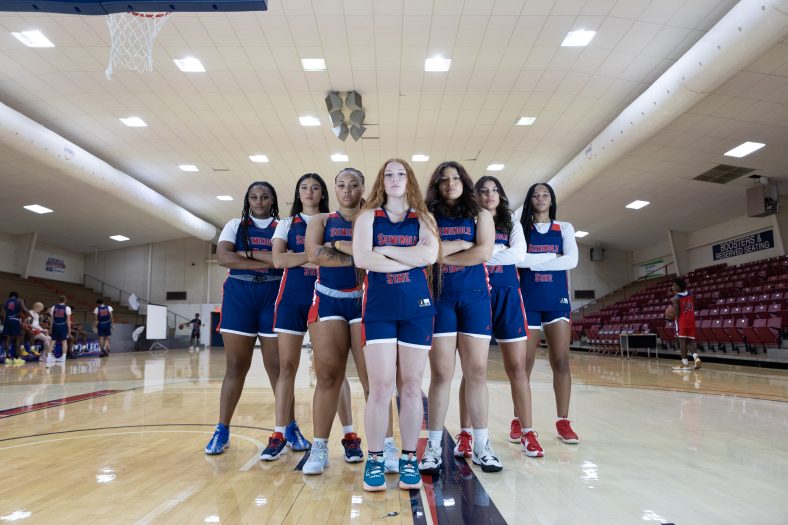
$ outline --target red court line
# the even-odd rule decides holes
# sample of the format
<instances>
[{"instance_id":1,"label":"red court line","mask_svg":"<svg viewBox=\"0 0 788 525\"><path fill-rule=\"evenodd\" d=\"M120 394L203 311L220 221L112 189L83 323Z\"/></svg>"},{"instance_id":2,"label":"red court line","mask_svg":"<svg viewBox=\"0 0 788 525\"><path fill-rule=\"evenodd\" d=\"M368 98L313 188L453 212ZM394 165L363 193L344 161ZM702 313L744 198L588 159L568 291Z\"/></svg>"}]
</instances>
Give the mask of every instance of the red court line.
<instances>
[{"instance_id":1,"label":"red court line","mask_svg":"<svg viewBox=\"0 0 788 525\"><path fill-rule=\"evenodd\" d=\"M38 403L31 405L13 408L0 411L0 419L52 407L68 404L85 400L110 395L121 391L119 390L101 390L92 392L44 402Z\"/></svg>"}]
</instances>

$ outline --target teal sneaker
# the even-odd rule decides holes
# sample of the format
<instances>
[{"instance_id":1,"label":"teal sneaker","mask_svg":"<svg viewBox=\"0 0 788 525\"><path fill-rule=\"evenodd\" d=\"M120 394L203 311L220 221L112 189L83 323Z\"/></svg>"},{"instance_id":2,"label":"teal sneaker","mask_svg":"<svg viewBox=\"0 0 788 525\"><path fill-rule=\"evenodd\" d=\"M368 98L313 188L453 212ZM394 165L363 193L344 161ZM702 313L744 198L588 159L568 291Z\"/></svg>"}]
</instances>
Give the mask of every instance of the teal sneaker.
<instances>
[{"instance_id":1,"label":"teal sneaker","mask_svg":"<svg viewBox=\"0 0 788 525\"><path fill-rule=\"evenodd\" d=\"M384 467L384 461L376 459L372 456L369 456L366 463L365 468L363 487L368 491L382 491L386 489Z\"/></svg>"},{"instance_id":2,"label":"teal sneaker","mask_svg":"<svg viewBox=\"0 0 788 525\"><path fill-rule=\"evenodd\" d=\"M401 457L399 461L399 472L400 476L399 487L404 490L419 489L422 487L422 480L418 466L418 461L414 454L410 454L406 457Z\"/></svg>"}]
</instances>

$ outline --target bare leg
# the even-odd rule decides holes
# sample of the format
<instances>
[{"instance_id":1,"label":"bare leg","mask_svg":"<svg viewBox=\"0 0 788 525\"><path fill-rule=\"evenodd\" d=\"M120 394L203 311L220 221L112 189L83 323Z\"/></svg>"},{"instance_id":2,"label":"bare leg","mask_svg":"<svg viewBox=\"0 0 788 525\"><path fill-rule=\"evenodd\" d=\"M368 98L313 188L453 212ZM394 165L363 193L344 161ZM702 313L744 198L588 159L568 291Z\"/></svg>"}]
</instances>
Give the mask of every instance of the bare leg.
<instances>
[{"instance_id":1,"label":"bare leg","mask_svg":"<svg viewBox=\"0 0 788 525\"><path fill-rule=\"evenodd\" d=\"M351 341L351 350L360 381L364 392L365 399L368 399L369 391L369 384L366 363L362 346L361 327L361 323L353 323L350 325ZM385 437L393 436L393 412L394 402L390 399L389 408L389 423Z\"/></svg>"},{"instance_id":2,"label":"bare leg","mask_svg":"<svg viewBox=\"0 0 788 525\"><path fill-rule=\"evenodd\" d=\"M314 346L313 356L317 383L313 399L313 420L315 437L328 439L332 424L339 405L340 393L343 387L348 354L350 345L350 339L346 323L338 320L316 322L310 325L310 333ZM340 420L343 419L340 413Z\"/></svg>"},{"instance_id":3,"label":"bare leg","mask_svg":"<svg viewBox=\"0 0 788 525\"><path fill-rule=\"evenodd\" d=\"M254 338L237 334L222 333L225 346L226 370L222 386L220 398L220 413L219 422L225 426L229 426L235 409L241 396L246 376L251 364L254 342Z\"/></svg>"},{"instance_id":4,"label":"bare leg","mask_svg":"<svg viewBox=\"0 0 788 525\"><path fill-rule=\"evenodd\" d=\"M431 373L428 402L429 406L429 415L428 430L433 431L442 431L444 424L449 402L450 388L455 366L457 338L453 336L447 336L433 338L432 348L429 354ZM400 392L400 406L402 411L402 396Z\"/></svg>"},{"instance_id":5,"label":"bare leg","mask_svg":"<svg viewBox=\"0 0 788 525\"><path fill-rule=\"evenodd\" d=\"M553 386L556 398L557 415L561 418L568 418L571 391L571 374L569 364L569 346L571 333L569 323L565 321L558 321L543 326L549 349L549 358L553 374Z\"/></svg>"},{"instance_id":6,"label":"bare leg","mask_svg":"<svg viewBox=\"0 0 788 525\"><path fill-rule=\"evenodd\" d=\"M523 428L531 428L533 424L532 417L532 401L530 383L526 369L526 363L527 345L526 341L499 342L503 357L505 369L510 382L513 404L515 410L515 414L518 414Z\"/></svg>"},{"instance_id":7,"label":"bare leg","mask_svg":"<svg viewBox=\"0 0 788 525\"><path fill-rule=\"evenodd\" d=\"M289 416L294 412L294 386L296 373L300 362L301 347L304 335L290 334L279 332L278 340L280 371L276 386L276 426L285 426L295 419Z\"/></svg>"},{"instance_id":8,"label":"bare leg","mask_svg":"<svg viewBox=\"0 0 788 525\"><path fill-rule=\"evenodd\" d=\"M400 430L402 449L415 451L417 446L424 414L422 398L422 380L428 357L428 351L408 346L398 345L398 369L401 380L400 391Z\"/></svg>"},{"instance_id":9,"label":"bare leg","mask_svg":"<svg viewBox=\"0 0 788 525\"><path fill-rule=\"evenodd\" d=\"M375 343L364 347L365 359L374 360L376 365L367 370L369 383L369 394L365 410L365 428L369 449L373 451L383 451L386 429L389 423L389 413L388 409L395 388L397 373L397 348L395 343ZM421 406L420 383L419 385L419 405ZM402 426L402 413L400 419Z\"/></svg>"}]
</instances>

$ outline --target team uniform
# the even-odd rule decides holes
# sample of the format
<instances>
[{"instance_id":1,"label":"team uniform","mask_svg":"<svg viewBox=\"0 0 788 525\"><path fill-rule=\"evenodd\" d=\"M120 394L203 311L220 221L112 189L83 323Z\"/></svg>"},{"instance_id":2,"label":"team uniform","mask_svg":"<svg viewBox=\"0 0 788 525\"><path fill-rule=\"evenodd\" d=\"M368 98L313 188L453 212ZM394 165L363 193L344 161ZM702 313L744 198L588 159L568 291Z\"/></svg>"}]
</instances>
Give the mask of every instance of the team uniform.
<instances>
[{"instance_id":1,"label":"team uniform","mask_svg":"<svg viewBox=\"0 0 788 525\"><path fill-rule=\"evenodd\" d=\"M487 271L491 288L490 292L492 316L492 331L496 340L500 342L513 342L528 339L528 330L518 271L515 265L520 261L525 253L525 242L521 225L515 222L511 233L496 230L494 254L486 264Z\"/></svg>"},{"instance_id":2,"label":"team uniform","mask_svg":"<svg viewBox=\"0 0 788 525\"><path fill-rule=\"evenodd\" d=\"M426 269L421 267L400 272L367 272L364 287L362 321L364 344L385 343L392 343L429 350L432 342L435 310L428 284ZM374 213L373 226L373 246L415 246L419 241L419 225L418 214L411 209L401 222L392 222L384 208L377 208Z\"/></svg>"},{"instance_id":3,"label":"team uniform","mask_svg":"<svg viewBox=\"0 0 788 525\"><path fill-rule=\"evenodd\" d=\"M97 316L98 322L97 327L98 337L106 337L111 336L112 330L112 323L111 314L113 310L111 306L105 305L96 306L93 313Z\"/></svg>"},{"instance_id":4,"label":"team uniform","mask_svg":"<svg viewBox=\"0 0 788 525\"><path fill-rule=\"evenodd\" d=\"M694 306L694 299L690 291L678 292L674 297L679 303L679 311L674 323L677 336L681 338L695 339L696 333Z\"/></svg>"},{"instance_id":5,"label":"team uniform","mask_svg":"<svg viewBox=\"0 0 788 525\"><path fill-rule=\"evenodd\" d=\"M575 267L577 263L577 249L574 240L574 228L568 223L554 221L532 225L525 260L519 264L520 285L524 301L525 311L529 329L540 329L544 325L564 320L568 322L570 318L570 308L568 278L568 270ZM566 242L571 238L572 242Z\"/></svg>"},{"instance_id":6,"label":"team uniform","mask_svg":"<svg viewBox=\"0 0 788 525\"><path fill-rule=\"evenodd\" d=\"M195 338L199 339L201 331L202 320L195 318L188 322L191 326L191 338Z\"/></svg>"},{"instance_id":7,"label":"team uniform","mask_svg":"<svg viewBox=\"0 0 788 525\"><path fill-rule=\"evenodd\" d=\"M312 305L309 311L308 322L311 323L322 320L342 320L350 324L361 322L361 305L362 289L357 280L356 266L345 267L320 267L314 289L314 296ZM323 242L342 241L352 241L353 224L347 220L338 212L330 213L326 220Z\"/></svg>"},{"instance_id":8,"label":"team uniform","mask_svg":"<svg viewBox=\"0 0 788 525\"><path fill-rule=\"evenodd\" d=\"M287 333L297 335L304 335L307 330L307 322L314 292L318 269L299 266L285 269L276 301L274 331L280 333ZM311 217L303 214L281 220L272 238L286 241L288 250L297 253L303 253L305 249L305 241L306 229Z\"/></svg>"},{"instance_id":9,"label":"team uniform","mask_svg":"<svg viewBox=\"0 0 788 525\"><path fill-rule=\"evenodd\" d=\"M261 269L230 269L224 284L221 317L219 325L219 332L255 337L276 337L273 331L275 302L282 276L282 270L273 268ZM236 251L247 249L251 251L272 251L272 238L278 223L274 218L258 219L250 217L246 225L248 234L248 246L246 246L240 219L233 219L226 224L218 240L234 243ZM194 323L191 329L194 333Z\"/></svg>"},{"instance_id":10,"label":"team uniform","mask_svg":"<svg viewBox=\"0 0 788 525\"><path fill-rule=\"evenodd\" d=\"M20 302L18 298L9 298L4 302L5 319L2 332L2 336L15 337L22 335L21 320L19 316L20 308Z\"/></svg>"},{"instance_id":11,"label":"team uniform","mask_svg":"<svg viewBox=\"0 0 788 525\"><path fill-rule=\"evenodd\" d=\"M441 290L436 305L436 312L434 337L454 336L458 333L483 338L490 338L492 325L491 314L491 299L486 264L463 266L441 264L442 279ZM441 241L463 240L476 243L476 224L474 218L448 218L436 214L437 225Z\"/></svg>"},{"instance_id":12,"label":"team uniform","mask_svg":"<svg viewBox=\"0 0 788 525\"><path fill-rule=\"evenodd\" d=\"M71 308L63 304L55 304L50 310L50 314L52 318L52 338L56 341L61 341L66 340L69 334L68 321L71 315Z\"/></svg>"}]
</instances>

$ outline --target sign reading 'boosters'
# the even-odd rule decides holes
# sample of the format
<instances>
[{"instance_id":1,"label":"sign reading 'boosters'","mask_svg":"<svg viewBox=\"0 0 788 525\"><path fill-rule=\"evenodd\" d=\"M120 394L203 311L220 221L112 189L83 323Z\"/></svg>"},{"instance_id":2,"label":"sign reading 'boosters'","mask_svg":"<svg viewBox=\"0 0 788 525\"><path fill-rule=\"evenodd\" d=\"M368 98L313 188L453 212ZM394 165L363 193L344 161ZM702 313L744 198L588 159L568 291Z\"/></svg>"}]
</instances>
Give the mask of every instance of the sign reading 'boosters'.
<instances>
[{"instance_id":1,"label":"sign reading 'boosters'","mask_svg":"<svg viewBox=\"0 0 788 525\"><path fill-rule=\"evenodd\" d=\"M773 230L766 230L761 232L748 235L739 238L726 241L712 246L713 258L716 261L728 258L770 249L775 246Z\"/></svg>"}]
</instances>

